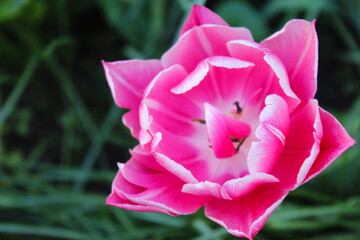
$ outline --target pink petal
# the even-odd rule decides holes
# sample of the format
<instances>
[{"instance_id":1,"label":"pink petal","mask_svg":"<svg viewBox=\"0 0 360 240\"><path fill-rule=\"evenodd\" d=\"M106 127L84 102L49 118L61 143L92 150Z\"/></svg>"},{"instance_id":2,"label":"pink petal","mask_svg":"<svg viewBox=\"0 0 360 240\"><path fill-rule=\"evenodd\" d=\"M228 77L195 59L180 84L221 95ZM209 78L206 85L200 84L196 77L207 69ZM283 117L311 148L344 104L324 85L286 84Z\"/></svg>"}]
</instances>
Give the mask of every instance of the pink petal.
<instances>
[{"instance_id":1,"label":"pink petal","mask_svg":"<svg viewBox=\"0 0 360 240\"><path fill-rule=\"evenodd\" d=\"M288 107L285 101L280 96L274 95L269 95L265 101L266 107L262 111L260 115L260 124L255 133L256 137L261 140L258 142L253 142L250 149L248 157L248 165L250 174L261 172L269 173L276 163L281 152L285 144L285 140L288 132L289 124L289 118Z\"/></svg>"},{"instance_id":2,"label":"pink petal","mask_svg":"<svg viewBox=\"0 0 360 240\"><path fill-rule=\"evenodd\" d=\"M140 117L141 125L144 130L149 130L153 134L159 131L164 134L168 133L177 135L178 136L190 136L195 132L192 124L192 120L201 116L202 116L202 110L192 102L184 96L172 93L170 90L188 76L186 72L180 65L175 65L159 73L148 86L145 91L145 92L142 104L140 108Z\"/></svg>"},{"instance_id":3,"label":"pink petal","mask_svg":"<svg viewBox=\"0 0 360 240\"><path fill-rule=\"evenodd\" d=\"M124 177L123 164L119 164L120 169L113 183L113 188L112 193L107 200L107 204L131 210L140 211L151 211L167 213L171 215L188 214L194 213L196 211L204 204L204 198L191 195L186 193L182 193L181 191L183 184L177 177L176 180L168 179L165 187L156 187L154 184L153 188L143 188L135 185L128 181ZM138 181L142 181L142 179L138 179ZM178 201L179 198L183 201Z\"/></svg>"},{"instance_id":4,"label":"pink petal","mask_svg":"<svg viewBox=\"0 0 360 240\"><path fill-rule=\"evenodd\" d=\"M174 182L178 178L166 171L157 171L142 164L133 157L124 165L123 170L123 175L126 180L141 187L148 188L157 188L167 186L168 182ZM156 160L154 158L152 162L156 164Z\"/></svg>"},{"instance_id":5,"label":"pink petal","mask_svg":"<svg viewBox=\"0 0 360 240\"><path fill-rule=\"evenodd\" d=\"M218 15L207 8L196 4L194 4L191 12L189 16L184 24L182 30L181 28L180 36L190 29L191 29L196 26L200 26L206 24L211 24L228 26L228 24L219 16Z\"/></svg>"},{"instance_id":6,"label":"pink petal","mask_svg":"<svg viewBox=\"0 0 360 240\"><path fill-rule=\"evenodd\" d=\"M184 80L171 90L174 93L179 94L183 94L190 99L199 105L201 105L205 102L216 105L223 104L232 105L234 100L238 98L243 90L246 81L250 72L254 65L252 63L236 59L237 58L223 57L216 56L214 57L210 57L199 63L195 70L187 76Z\"/></svg>"},{"instance_id":7,"label":"pink petal","mask_svg":"<svg viewBox=\"0 0 360 240\"><path fill-rule=\"evenodd\" d=\"M266 107L262 111L260 115L260 122L266 124L270 131L272 131L285 145L285 139L287 134L289 130L289 113L287 103L278 95L273 94L267 96L265 100Z\"/></svg>"},{"instance_id":8,"label":"pink petal","mask_svg":"<svg viewBox=\"0 0 360 240\"><path fill-rule=\"evenodd\" d=\"M265 184L274 183L279 181L278 179L271 175L263 173L254 173L256 174L244 176L246 177L229 180L224 183L223 186L217 183L207 181L195 183L189 183L184 185L182 191L188 193L199 196L212 196L221 199L227 200L231 200L240 198L249 193L253 191L257 188Z\"/></svg>"},{"instance_id":9,"label":"pink petal","mask_svg":"<svg viewBox=\"0 0 360 240\"><path fill-rule=\"evenodd\" d=\"M250 125L239 120L237 120L221 112L219 112L220 116L222 119L227 129L230 136L240 140L244 138L244 137L248 137L251 133L251 127Z\"/></svg>"},{"instance_id":10,"label":"pink petal","mask_svg":"<svg viewBox=\"0 0 360 240\"><path fill-rule=\"evenodd\" d=\"M261 89L262 94L258 94L257 98L252 101L256 103L262 100L266 96L270 94L276 94L282 97L288 104L290 112L294 110L300 102L298 98L291 89L290 86L286 70L279 58L270 51L259 44L251 41L241 40L234 40L227 43L227 47L231 56L254 63L255 65L248 78L249 80L244 87L248 91L244 91L242 94L246 100L252 97L257 90Z\"/></svg>"},{"instance_id":11,"label":"pink petal","mask_svg":"<svg viewBox=\"0 0 360 240\"><path fill-rule=\"evenodd\" d=\"M139 132L141 128L139 122L139 111L137 110L132 110L126 113L122 116L122 120L125 126L129 128L130 131L132 136L137 139L139 139Z\"/></svg>"},{"instance_id":12,"label":"pink petal","mask_svg":"<svg viewBox=\"0 0 360 240\"><path fill-rule=\"evenodd\" d=\"M113 190L111 194L107 197L106 202L107 205L111 205L112 206L121 208L134 211L147 212L159 212L175 216L178 214L173 213L161 208L153 206L139 205L125 198L122 198Z\"/></svg>"},{"instance_id":13,"label":"pink petal","mask_svg":"<svg viewBox=\"0 0 360 240\"><path fill-rule=\"evenodd\" d=\"M142 193L145 189L137 186L127 181L123 176L121 169L123 168L124 164L119 164L119 170L113 182L112 189L111 193L106 200L106 204L130 210L148 212L158 212L175 215L177 214L172 213L166 209L156 206L143 205L135 203L126 197L129 195L134 195Z\"/></svg>"},{"instance_id":14,"label":"pink petal","mask_svg":"<svg viewBox=\"0 0 360 240\"><path fill-rule=\"evenodd\" d=\"M129 199L136 203L143 205L159 207L169 211L173 215L180 215L178 214L184 215L191 214L195 212L204 205L206 198L200 197L185 193L180 192L184 183L180 183L172 185L169 184L166 188L158 189L154 190L150 189L145 192L141 197L129 197Z\"/></svg>"},{"instance_id":15,"label":"pink petal","mask_svg":"<svg viewBox=\"0 0 360 240\"><path fill-rule=\"evenodd\" d=\"M252 239L265 223L268 217L283 200L288 192L282 188L280 184L276 183L272 183L260 187L238 199L234 200L224 200L213 198L208 201L205 206L205 215L209 218L227 229L230 234L241 237Z\"/></svg>"},{"instance_id":16,"label":"pink petal","mask_svg":"<svg viewBox=\"0 0 360 240\"><path fill-rule=\"evenodd\" d=\"M262 45L268 48L280 57L280 58L284 64L289 76L290 84L296 95L304 102L306 102L314 97L317 89L318 54L318 40L315 28L315 21L310 22L303 20L292 20L287 23L283 29L261 42Z\"/></svg>"},{"instance_id":17,"label":"pink petal","mask_svg":"<svg viewBox=\"0 0 360 240\"><path fill-rule=\"evenodd\" d=\"M139 140L140 146L144 148L144 149L148 149L148 146L152 139L152 137L148 130L146 130L140 129L139 134Z\"/></svg>"},{"instance_id":18,"label":"pink petal","mask_svg":"<svg viewBox=\"0 0 360 240\"><path fill-rule=\"evenodd\" d=\"M290 116L290 126L283 152L280 155L277 163L271 172L271 174L278 178L283 185L289 190L293 190L306 173L304 172L317 156L318 151L317 151L321 138L322 127L317 119L318 113L318 105L316 100L311 100L305 105L301 107ZM299 172L303 165L303 170Z\"/></svg>"},{"instance_id":19,"label":"pink petal","mask_svg":"<svg viewBox=\"0 0 360 240\"><path fill-rule=\"evenodd\" d=\"M171 159L181 162L195 159L199 155L199 151L198 146L194 145L190 138L183 138L173 134L157 132L154 136L158 134L160 140L153 139L152 142L153 148L152 146L152 151L163 154ZM157 140L159 143L154 144Z\"/></svg>"},{"instance_id":20,"label":"pink petal","mask_svg":"<svg viewBox=\"0 0 360 240\"><path fill-rule=\"evenodd\" d=\"M207 181L203 181L205 182L193 183L189 183L184 185L181 192L188 193L198 196L212 196L221 199L226 199L231 200L231 199L224 190L219 184Z\"/></svg>"},{"instance_id":21,"label":"pink petal","mask_svg":"<svg viewBox=\"0 0 360 240\"><path fill-rule=\"evenodd\" d=\"M151 81L163 68L161 62L158 60L129 60L125 61L108 62L102 61L105 72L106 77L114 99L116 104L120 107L124 108L137 109L140 104L144 90Z\"/></svg>"},{"instance_id":22,"label":"pink petal","mask_svg":"<svg viewBox=\"0 0 360 240\"><path fill-rule=\"evenodd\" d=\"M158 153L155 152L154 155L159 164L163 167L186 183L196 183L199 181L193 176L192 172L187 169L183 166L179 164L173 160L162 154Z\"/></svg>"},{"instance_id":23,"label":"pink petal","mask_svg":"<svg viewBox=\"0 0 360 240\"><path fill-rule=\"evenodd\" d=\"M209 179L210 176L207 170L207 161L201 161L198 157L200 152L198 148L192 143L185 139L180 139L175 135L167 134L163 135L159 132L160 133L155 134L152 143L152 153L156 158L159 164L170 172L177 176L185 182L190 182L194 183L205 179Z\"/></svg>"},{"instance_id":24,"label":"pink petal","mask_svg":"<svg viewBox=\"0 0 360 240\"><path fill-rule=\"evenodd\" d=\"M296 188L301 185L317 157L320 151L320 142L322 141L323 135L323 126L320 118L320 114L318 109L317 109L313 126L314 131L313 132L314 143L311 149L310 155L306 158L301 167L297 176L297 179L295 187ZM311 101L315 101L317 100L313 100Z\"/></svg>"},{"instance_id":25,"label":"pink petal","mask_svg":"<svg viewBox=\"0 0 360 240\"><path fill-rule=\"evenodd\" d=\"M146 150L139 145L138 145L133 148L135 149L130 150L130 154L131 154L133 158L135 158L137 162L148 168L158 172L166 172L166 168L165 170L162 166L160 166L154 157L151 153L151 152Z\"/></svg>"},{"instance_id":26,"label":"pink petal","mask_svg":"<svg viewBox=\"0 0 360 240\"><path fill-rule=\"evenodd\" d=\"M229 158L235 154L235 148L225 124L221 116L220 117L220 112L209 104L205 103L205 113L206 125L208 130L209 140L211 144L214 153L217 158Z\"/></svg>"},{"instance_id":27,"label":"pink petal","mask_svg":"<svg viewBox=\"0 0 360 240\"><path fill-rule=\"evenodd\" d=\"M217 25L204 25L197 27L195 27L183 34L173 47L168 50L161 58L162 64L166 68L176 64L181 64L189 73L195 69L199 62L211 56L230 56L226 47L226 42L236 39L244 39L254 41L249 30L244 28L235 28Z\"/></svg>"},{"instance_id":28,"label":"pink petal","mask_svg":"<svg viewBox=\"0 0 360 240\"><path fill-rule=\"evenodd\" d=\"M242 197L247 194L248 194L260 186L265 184L279 182L279 180L275 177L271 175L264 173L254 173L256 174L247 175L241 178L233 179L228 181L224 183L223 188L226 192L232 199L236 199Z\"/></svg>"},{"instance_id":29,"label":"pink petal","mask_svg":"<svg viewBox=\"0 0 360 240\"><path fill-rule=\"evenodd\" d=\"M321 121L323 126L323 136L322 140L320 144L320 152L314 163L311 168L306 177L303 183L308 181L317 175L326 168L333 162L345 151L350 147L356 143L355 140L350 137L342 125L338 121L335 117L321 108L319 108L320 112Z\"/></svg>"}]
</instances>

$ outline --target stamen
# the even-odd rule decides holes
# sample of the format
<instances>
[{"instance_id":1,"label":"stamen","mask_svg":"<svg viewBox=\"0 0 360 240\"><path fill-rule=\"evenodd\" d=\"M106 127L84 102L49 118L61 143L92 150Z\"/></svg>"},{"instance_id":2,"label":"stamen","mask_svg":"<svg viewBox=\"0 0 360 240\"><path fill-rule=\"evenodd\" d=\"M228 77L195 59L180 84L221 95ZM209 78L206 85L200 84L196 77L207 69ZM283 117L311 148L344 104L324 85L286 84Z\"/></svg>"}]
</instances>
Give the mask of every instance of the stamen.
<instances>
[{"instance_id":1,"label":"stamen","mask_svg":"<svg viewBox=\"0 0 360 240\"><path fill-rule=\"evenodd\" d=\"M206 124L206 121L201 119L194 119L191 121L196 122L198 122L202 124Z\"/></svg>"},{"instance_id":2,"label":"stamen","mask_svg":"<svg viewBox=\"0 0 360 240\"><path fill-rule=\"evenodd\" d=\"M238 153L241 146L244 142L246 138L245 136L244 138L240 140L238 139L239 144L237 146L235 150L236 153Z\"/></svg>"},{"instance_id":3,"label":"stamen","mask_svg":"<svg viewBox=\"0 0 360 240\"><path fill-rule=\"evenodd\" d=\"M240 106L238 101L235 101L234 104L236 106L237 110L237 114L240 114L242 112L242 108Z\"/></svg>"}]
</instances>

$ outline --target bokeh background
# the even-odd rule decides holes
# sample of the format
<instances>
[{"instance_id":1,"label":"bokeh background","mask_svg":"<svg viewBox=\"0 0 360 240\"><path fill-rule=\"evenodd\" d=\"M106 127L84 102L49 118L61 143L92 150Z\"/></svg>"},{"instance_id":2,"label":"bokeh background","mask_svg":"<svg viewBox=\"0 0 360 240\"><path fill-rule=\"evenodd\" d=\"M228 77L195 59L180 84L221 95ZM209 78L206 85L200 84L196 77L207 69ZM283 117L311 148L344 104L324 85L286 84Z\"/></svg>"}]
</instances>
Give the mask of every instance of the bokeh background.
<instances>
[{"instance_id":1,"label":"bokeh background","mask_svg":"<svg viewBox=\"0 0 360 240\"><path fill-rule=\"evenodd\" d=\"M116 162L125 162L129 157L128 149L137 143L122 124L121 117L125 110L118 109L114 104L104 76L100 60L114 61L122 59L137 58L144 59L157 58L176 41L179 30L193 3L204 4L222 16L230 25L249 27L257 42L278 30L291 18L317 19L316 25L320 43L320 59L317 97L321 105L337 117L353 138L360 142L360 0L255 0L247 1L225 0L219 1L187 0L0 0L0 239L12 240L27 239L73 239L116 240L145 239L152 240L181 239L204 240L237 239L229 234L221 227L204 217L202 208L198 213L188 216L171 217L163 214L132 212L104 205L117 169ZM359 240L360 236L360 149L358 143L340 157L334 164L316 178L290 194L273 214L255 239Z\"/></svg>"}]
</instances>

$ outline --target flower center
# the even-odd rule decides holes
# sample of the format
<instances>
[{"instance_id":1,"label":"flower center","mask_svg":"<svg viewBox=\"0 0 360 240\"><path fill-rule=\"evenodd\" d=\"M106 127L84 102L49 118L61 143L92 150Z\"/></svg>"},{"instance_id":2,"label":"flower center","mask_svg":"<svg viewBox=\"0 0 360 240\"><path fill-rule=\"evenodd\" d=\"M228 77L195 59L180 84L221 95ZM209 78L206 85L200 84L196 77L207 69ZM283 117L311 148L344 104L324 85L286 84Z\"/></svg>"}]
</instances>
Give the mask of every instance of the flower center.
<instances>
[{"instance_id":1,"label":"flower center","mask_svg":"<svg viewBox=\"0 0 360 240\"><path fill-rule=\"evenodd\" d=\"M207 103L204 104L205 108L205 120L199 119L195 119L192 121L198 122L202 124L206 124L208 135L209 145L212 149L216 158L221 159L229 158L238 153L242 145L246 139L251 133L251 129L250 125L246 123L239 120L242 110L240 106L238 100L234 104L236 107L236 109L227 114L223 113L216 108Z\"/></svg>"}]
</instances>

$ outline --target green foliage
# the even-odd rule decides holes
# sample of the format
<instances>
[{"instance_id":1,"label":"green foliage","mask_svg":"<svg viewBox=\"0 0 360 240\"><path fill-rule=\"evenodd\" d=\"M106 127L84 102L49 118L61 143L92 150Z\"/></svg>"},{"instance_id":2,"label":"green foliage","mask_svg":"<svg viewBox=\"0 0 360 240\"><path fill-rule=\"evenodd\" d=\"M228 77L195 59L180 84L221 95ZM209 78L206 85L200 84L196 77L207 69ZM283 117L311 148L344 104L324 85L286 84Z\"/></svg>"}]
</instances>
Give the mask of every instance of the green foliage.
<instances>
[{"instance_id":1,"label":"green foliage","mask_svg":"<svg viewBox=\"0 0 360 240\"><path fill-rule=\"evenodd\" d=\"M103 205L116 172L116 162L125 162L129 157L128 149L137 144L120 120L124 111L115 107L106 83L100 60L104 59L108 61L131 58L157 58L172 45L178 35L179 27L191 9L192 3L205 4L205 0L150 0L59 0L55 1L33 0L1 0L0 7L0 239L83 239L108 240L147 239L151 240L180 239L207 240L236 239L218 225L205 218L202 210L190 216L171 217L163 214L132 212ZM246 1L226 0L220 1L209 1L207 6L216 11L233 26L244 26L250 28L256 40L260 40L277 30L291 18L317 19L317 27L320 43L319 83L318 98L321 105L332 111L355 139L360 142L360 40L360 0L292 0ZM267 224L255 239L309 239L313 240L332 239L360 239L360 149L356 144L323 173L316 178L290 194L269 219Z\"/></svg>"},{"instance_id":2,"label":"green foliage","mask_svg":"<svg viewBox=\"0 0 360 240\"><path fill-rule=\"evenodd\" d=\"M216 12L231 26L246 26L252 33L256 41L260 41L268 36L268 28L267 23L263 15L251 5L248 2L231 0L233 1L224 1L217 5ZM251 21L248 20L251 19Z\"/></svg>"}]
</instances>

